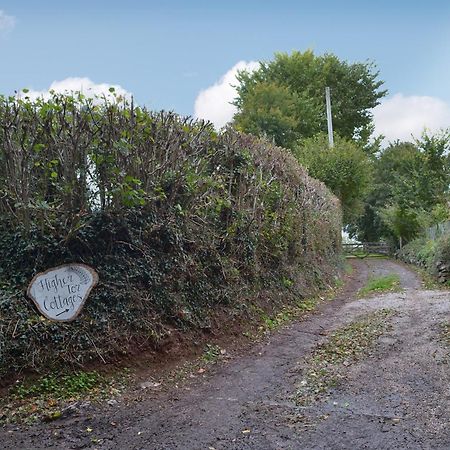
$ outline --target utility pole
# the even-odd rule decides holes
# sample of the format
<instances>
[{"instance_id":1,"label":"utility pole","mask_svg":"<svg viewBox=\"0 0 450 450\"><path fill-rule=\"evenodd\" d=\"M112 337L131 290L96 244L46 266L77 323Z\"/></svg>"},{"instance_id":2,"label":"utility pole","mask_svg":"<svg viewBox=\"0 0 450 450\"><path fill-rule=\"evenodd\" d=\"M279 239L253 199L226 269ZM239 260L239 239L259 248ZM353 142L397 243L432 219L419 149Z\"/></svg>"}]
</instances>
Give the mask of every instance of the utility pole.
<instances>
[{"instance_id":1,"label":"utility pole","mask_svg":"<svg viewBox=\"0 0 450 450\"><path fill-rule=\"evenodd\" d=\"M333 128L332 124L331 103L331 98L330 89L331 88L327 87L325 88L326 104L327 118L328 130L329 144L330 148L334 147Z\"/></svg>"}]
</instances>

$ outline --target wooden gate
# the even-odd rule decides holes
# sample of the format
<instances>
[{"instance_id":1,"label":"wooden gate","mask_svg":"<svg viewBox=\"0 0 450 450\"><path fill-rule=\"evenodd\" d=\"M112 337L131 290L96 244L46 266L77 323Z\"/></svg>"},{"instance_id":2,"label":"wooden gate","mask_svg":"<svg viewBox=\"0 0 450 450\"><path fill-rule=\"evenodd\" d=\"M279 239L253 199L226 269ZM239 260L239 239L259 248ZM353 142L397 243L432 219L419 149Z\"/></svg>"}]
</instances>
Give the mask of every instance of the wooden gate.
<instances>
[{"instance_id":1,"label":"wooden gate","mask_svg":"<svg viewBox=\"0 0 450 450\"><path fill-rule=\"evenodd\" d=\"M390 245L384 242L364 242L362 243L346 243L342 244L343 248L344 254L348 255L361 256L367 256L371 254L384 255L391 255L391 249Z\"/></svg>"}]
</instances>

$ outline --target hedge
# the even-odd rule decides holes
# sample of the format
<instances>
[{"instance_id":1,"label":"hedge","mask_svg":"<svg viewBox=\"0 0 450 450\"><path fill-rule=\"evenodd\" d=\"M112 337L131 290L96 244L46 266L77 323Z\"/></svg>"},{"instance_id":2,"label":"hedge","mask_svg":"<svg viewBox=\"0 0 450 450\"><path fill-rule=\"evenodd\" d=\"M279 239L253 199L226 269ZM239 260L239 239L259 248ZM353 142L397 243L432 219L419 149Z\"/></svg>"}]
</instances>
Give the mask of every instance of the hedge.
<instances>
[{"instance_id":1,"label":"hedge","mask_svg":"<svg viewBox=\"0 0 450 450\"><path fill-rule=\"evenodd\" d=\"M340 202L321 183L311 178L288 152L265 141L229 129L217 134L211 124L182 117L170 112L151 112L119 99L111 102L88 99L81 95L67 96L54 94L48 101L0 97L0 377L24 369L43 371L62 366L82 366L93 361L111 362L127 354L161 346L174 331L200 330L209 331L221 326L214 318L219 309L231 316L244 314L258 298L281 299L286 302L302 298L329 282L339 260L341 224ZM41 317L25 293L28 282L38 272L67 262L80 262L95 267L101 280L91 294L81 315L73 323L56 323Z\"/></svg>"}]
</instances>

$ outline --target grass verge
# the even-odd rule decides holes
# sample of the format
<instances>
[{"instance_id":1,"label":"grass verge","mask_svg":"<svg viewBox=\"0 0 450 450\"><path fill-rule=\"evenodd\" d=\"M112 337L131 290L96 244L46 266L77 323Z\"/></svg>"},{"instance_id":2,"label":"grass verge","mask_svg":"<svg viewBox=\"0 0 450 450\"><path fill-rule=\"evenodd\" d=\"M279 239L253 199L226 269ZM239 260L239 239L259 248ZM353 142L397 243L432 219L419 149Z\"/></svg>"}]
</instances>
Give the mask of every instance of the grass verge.
<instances>
[{"instance_id":1,"label":"grass verge","mask_svg":"<svg viewBox=\"0 0 450 450\"><path fill-rule=\"evenodd\" d=\"M296 403L301 406L306 406L318 400L331 388L335 386L344 378L342 368L350 365L367 355L378 337L390 328L388 318L393 315L393 310L383 309L374 313L362 317L358 320L334 332L326 342L317 346L310 357L305 362L304 368L301 372L301 380L297 387L295 398Z\"/></svg>"},{"instance_id":2,"label":"grass verge","mask_svg":"<svg viewBox=\"0 0 450 450\"><path fill-rule=\"evenodd\" d=\"M389 275L371 278L364 287L359 290L358 295L361 297L363 297L373 293L390 292L398 290L400 287L400 276L397 274L391 274Z\"/></svg>"},{"instance_id":3,"label":"grass verge","mask_svg":"<svg viewBox=\"0 0 450 450\"><path fill-rule=\"evenodd\" d=\"M429 290L448 290L450 287L450 281L446 283L440 283L435 276L431 274L425 269L416 265L408 263L405 263L408 267L419 275L421 279L422 283L424 289Z\"/></svg>"},{"instance_id":4,"label":"grass verge","mask_svg":"<svg viewBox=\"0 0 450 450\"><path fill-rule=\"evenodd\" d=\"M383 259L387 259L390 257L382 254L372 253L356 252L358 253L349 254L345 256L348 259L353 259L357 258L359 259L372 258Z\"/></svg>"}]
</instances>

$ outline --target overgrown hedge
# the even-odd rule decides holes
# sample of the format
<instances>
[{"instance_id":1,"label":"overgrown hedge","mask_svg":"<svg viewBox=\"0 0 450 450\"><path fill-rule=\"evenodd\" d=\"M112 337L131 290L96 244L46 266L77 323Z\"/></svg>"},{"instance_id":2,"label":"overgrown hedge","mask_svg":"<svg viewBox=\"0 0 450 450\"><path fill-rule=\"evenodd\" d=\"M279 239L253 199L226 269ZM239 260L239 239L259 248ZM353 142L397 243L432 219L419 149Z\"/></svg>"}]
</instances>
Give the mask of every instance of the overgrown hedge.
<instances>
[{"instance_id":1,"label":"overgrown hedge","mask_svg":"<svg viewBox=\"0 0 450 450\"><path fill-rule=\"evenodd\" d=\"M90 361L111 361L119 355L161 345L174 330L208 330L221 325L211 320L219 309L242 315L262 295L287 301L302 298L328 282L339 259L341 216L339 203L323 184L310 178L289 153L264 141L229 130L217 134L210 124L179 117L172 113L154 113L119 100L113 103L77 97L54 95L49 101L0 97L0 376L24 369L44 370L61 364L82 365ZM56 323L42 318L24 292L33 274L66 262L82 262L92 266L99 272L100 282L91 294L81 315L72 323Z\"/></svg>"},{"instance_id":2,"label":"overgrown hedge","mask_svg":"<svg viewBox=\"0 0 450 450\"><path fill-rule=\"evenodd\" d=\"M435 240L424 237L419 238L412 241L403 247L398 253L398 257L405 262L416 265L423 268L438 279L442 283L450 283L450 234L442 236Z\"/></svg>"}]
</instances>

